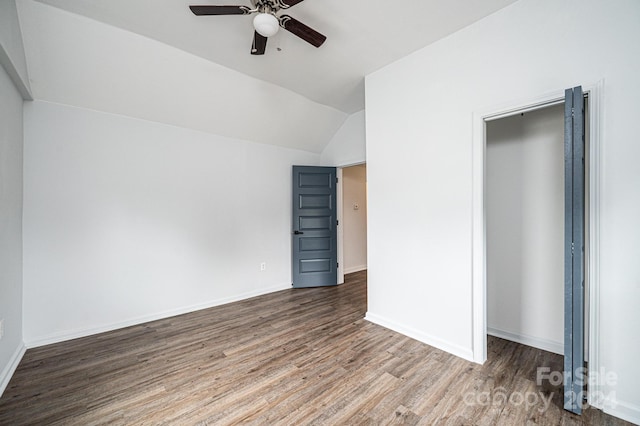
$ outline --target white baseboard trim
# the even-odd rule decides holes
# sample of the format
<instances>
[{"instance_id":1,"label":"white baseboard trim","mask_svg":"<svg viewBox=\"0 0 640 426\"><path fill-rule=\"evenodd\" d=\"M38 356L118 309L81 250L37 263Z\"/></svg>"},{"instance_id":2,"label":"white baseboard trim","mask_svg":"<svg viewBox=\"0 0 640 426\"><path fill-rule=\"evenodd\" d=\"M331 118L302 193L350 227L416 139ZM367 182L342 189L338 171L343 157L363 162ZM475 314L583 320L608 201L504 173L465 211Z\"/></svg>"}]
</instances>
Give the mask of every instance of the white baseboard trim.
<instances>
[{"instance_id":1,"label":"white baseboard trim","mask_svg":"<svg viewBox=\"0 0 640 426\"><path fill-rule=\"evenodd\" d=\"M366 264L364 265L354 266L347 268L344 269L344 274L354 273L357 272L362 271L367 269L367 265Z\"/></svg>"},{"instance_id":2,"label":"white baseboard trim","mask_svg":"<svg viewBox=\"0 0 640 426\"><path fill-rule=\"evenodd\" d=\"M27 349L24 343L21 343L14 353L9 362L0 374L0 397L1 397L9 383L13 375L24 355Z\"/></svg>"},{"instance_id":3,"label":"white baseboard trim","mask_svg":"<svg viewBox=\"0 0 640 426\"><path fill-rule=\"evenodd\" d=\"M291 284L289 284L255 290L225 298L218 299L207 302L160 312L149 315L145 315L119 322L89 328L72 330L33 338L25 338L25 342L26 348L33 348L98 334L148 322L167 318L239 301L266 294L291 288Z\"/></svg>"},{"instance_id":4,"label":"white baseboard trim","mask_svg":"<svg viewBox=\"0 0 640 426\"><path fill-rule=\"evenodd\" d=\"M487 327L487 334L496 337L501 338L525 345L562 355L564 354L564 347L563 343L541 338L539 338L527 335L509 332L491 327Z\"/></svg>"},{"instance_id":5,"label":"white baseboard trim","mask_svg":"<svg viewBox=\"0 0 640 426\"><path fill-rule=\"evenodd\" d=\"M621 401L617 400L614 401L609 399L610 400L605 401L603 411L605 413L632 423L636 425L640 425L640 406L634 404Z\"/></svg>"},{"instance_id":6,"label":"white baseboard trim","mask_svg":"<svg viewBox=\"0 0 640 426\"><path fill-rule=\"evenodd\" d=\"M437 348L459 357L473 362L473 352L470 348L466 348L424 333L411 327L408 327L367 311L365 318L368 321L405 335L426 344Z\"/></svg>"}]
</instances>

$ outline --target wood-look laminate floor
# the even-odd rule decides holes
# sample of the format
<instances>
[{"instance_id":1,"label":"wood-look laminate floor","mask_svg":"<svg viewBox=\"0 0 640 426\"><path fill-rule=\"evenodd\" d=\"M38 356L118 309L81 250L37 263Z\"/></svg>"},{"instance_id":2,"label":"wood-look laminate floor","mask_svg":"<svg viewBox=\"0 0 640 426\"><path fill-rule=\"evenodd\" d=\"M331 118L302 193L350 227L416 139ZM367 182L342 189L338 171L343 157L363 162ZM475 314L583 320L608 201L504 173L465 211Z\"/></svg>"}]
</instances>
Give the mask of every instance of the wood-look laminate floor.
<instances>
[{"instance_id":1,"label":"wood-look laminate floor","mask_svg":"<svg viewBox=\"0 0 640 426\"><path fill-rule=\"evenodd\" d=\"M239 302L80 339L28 350L0 400L0 425L190 424L249 424L264 425L287 424L349 425L364 424L436 424L467 425L580 424L617 425L626 423L590 408L581 418L561 410L561 389L536 385L536 367L549 366L553 372L562 368L561 356L495 338L489 338L489 360L482 367L363 320L366 309L366 271L349 275L345 284L339 287L287 290Z\"/></svg>"}]
</instances>

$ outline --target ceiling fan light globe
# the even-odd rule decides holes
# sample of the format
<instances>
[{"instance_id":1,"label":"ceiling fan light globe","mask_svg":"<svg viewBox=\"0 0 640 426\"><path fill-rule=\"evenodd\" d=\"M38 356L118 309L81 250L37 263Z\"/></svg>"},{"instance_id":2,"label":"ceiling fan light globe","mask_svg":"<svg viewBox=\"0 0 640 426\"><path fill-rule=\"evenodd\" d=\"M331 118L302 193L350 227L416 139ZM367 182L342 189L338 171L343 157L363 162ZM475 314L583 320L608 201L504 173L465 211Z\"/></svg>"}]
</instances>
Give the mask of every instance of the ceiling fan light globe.
<instances>
[{"instance_id":1,"label":"ceiling fan light globe","mask_svg":"<svg viewBox=\"0 0 640 426\"><path fill-rule=\"evenodd\" d=\"M253 23L255 30L261 35L265 37L270 37L274 35L278 32L279 26L279 22L277 18L273 15L269 13L259 13L254 17Z\"/></svg>"}]
</instances>

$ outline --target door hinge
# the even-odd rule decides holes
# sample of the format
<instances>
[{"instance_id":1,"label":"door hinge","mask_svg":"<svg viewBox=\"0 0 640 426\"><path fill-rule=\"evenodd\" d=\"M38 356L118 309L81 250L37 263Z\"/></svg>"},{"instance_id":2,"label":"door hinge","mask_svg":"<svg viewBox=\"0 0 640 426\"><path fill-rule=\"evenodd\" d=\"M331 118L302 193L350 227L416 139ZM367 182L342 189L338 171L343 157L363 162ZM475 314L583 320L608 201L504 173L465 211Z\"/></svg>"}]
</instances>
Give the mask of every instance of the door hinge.
<instances>
[{"instance_id":1,"label":"door hinge","mask_svg":"<svg viewBox=\"0 0 640 426\"><path fill-rule=\"evenodd\" d=\"M339 226L339 220L337 220L336 223L337 226Z\"/></svg>"},{"instance_id":2,"label":"door hinge","mask_svg":"<svg viewBox=\"0 0 640 426\"><path fill-rule=\"evenodd\" d=\"M337 268L339 268L339 263L337 263Z\"/></svg>"},{"instance_id":3,"label":"door hinge","mask_svg":"<svg viewBox=\"0 0 640 426\"><path fill-rule=\"evenodd\" d=\"M336 178L336 183L340 182L339 181L339 179L337 176Z\"/></svg>"}]
</instances>

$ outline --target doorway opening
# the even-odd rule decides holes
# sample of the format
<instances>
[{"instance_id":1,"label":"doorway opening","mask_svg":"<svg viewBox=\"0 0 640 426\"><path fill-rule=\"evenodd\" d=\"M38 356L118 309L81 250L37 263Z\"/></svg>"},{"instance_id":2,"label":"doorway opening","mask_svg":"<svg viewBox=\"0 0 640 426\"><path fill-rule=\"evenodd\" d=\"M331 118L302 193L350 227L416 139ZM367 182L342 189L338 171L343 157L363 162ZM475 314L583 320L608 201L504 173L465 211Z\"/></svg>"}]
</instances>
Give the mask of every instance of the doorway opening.
<instances>
[{"instance_id":1,"label":"doorway opening","mask_svg":"<svg viewBox=\"0 0 640 426\"><path fill-rule=\"evenodd\" d=\"M338 169L339 184L338 189L338 219L339 223L338 230L338 282L343 283L345 274L363 271L367 269L367 194L366 163L342 167Z\"/></svg>"}]
</instances>

